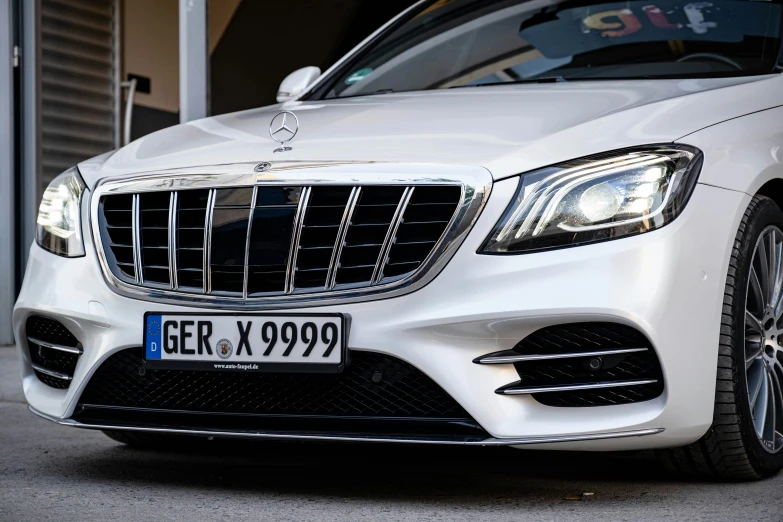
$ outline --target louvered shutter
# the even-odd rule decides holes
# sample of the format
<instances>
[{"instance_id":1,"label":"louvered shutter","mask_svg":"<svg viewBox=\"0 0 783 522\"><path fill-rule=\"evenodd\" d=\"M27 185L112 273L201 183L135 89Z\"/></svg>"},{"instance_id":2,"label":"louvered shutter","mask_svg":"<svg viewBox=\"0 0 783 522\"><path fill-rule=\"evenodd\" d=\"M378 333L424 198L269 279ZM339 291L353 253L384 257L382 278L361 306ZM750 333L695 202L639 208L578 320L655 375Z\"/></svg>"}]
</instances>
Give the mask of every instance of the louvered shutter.
<instances>
[{"instance_id":1,"label":"louvered shutter","mask_svg":"<svg viewBox=\"0 0 783 522\"><path fill-rule=\"evenodd\" d=\"M118 14L116 0L40 0L39 37L39 107L40 111L39 144L40 155L39 196L51 180L60 173L79 162L115 148L117 143L118 86L115 18Z\"/></svg>"}]
</instances>

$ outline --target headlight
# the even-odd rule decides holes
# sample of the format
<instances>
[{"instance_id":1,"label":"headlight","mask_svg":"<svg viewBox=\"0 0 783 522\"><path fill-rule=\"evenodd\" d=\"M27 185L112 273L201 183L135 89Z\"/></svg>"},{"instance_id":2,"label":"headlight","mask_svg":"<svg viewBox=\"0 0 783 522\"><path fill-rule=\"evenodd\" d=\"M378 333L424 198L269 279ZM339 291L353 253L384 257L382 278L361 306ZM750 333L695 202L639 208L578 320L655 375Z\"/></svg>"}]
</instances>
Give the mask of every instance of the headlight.
<instances>
[{"instance_id":1,"label":"headlight","mask_svg":"<svg viewBox=\"0 0 783 522\"><path fill-rule=\"evenodd\" d=\"M662 227L677 217L688 201L698 177L702 161L702 153L694 148L675 145L624 150L572 161L522 175L519 188L512 202L479 253L512 254L573 246L619 238L650 231Z\"/></svg>"},{"instance_id":2,"label":"headlight","mask_svg":"<svg viewBox=\"0 0 783 522\"><path fill-rule=\"evenodd\" d=\"M85 254L81 230L80 209L80 204L85 187L76 168L71 168L53 180L44 192L38 213L36 232L36 241L43 248L55 254L67 257L77 257Z\"/></svg>"}]
</instances>

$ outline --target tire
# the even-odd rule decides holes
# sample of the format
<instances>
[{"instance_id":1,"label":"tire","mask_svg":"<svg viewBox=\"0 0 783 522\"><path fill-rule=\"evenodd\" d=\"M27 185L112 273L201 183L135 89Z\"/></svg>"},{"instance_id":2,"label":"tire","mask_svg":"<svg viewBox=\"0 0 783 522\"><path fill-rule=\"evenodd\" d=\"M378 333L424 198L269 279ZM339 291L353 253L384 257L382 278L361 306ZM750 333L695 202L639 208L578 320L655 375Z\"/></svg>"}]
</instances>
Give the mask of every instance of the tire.
<instances>
[{"instance_id":1,"label":"tire","mask_svg":"<svg viewBox=\"0 0 783 522\"><path fill-rule=\"evenodd\" d=\"M754 422L764 422L755 420L751 410L748 387L748 380L758 382L754 372L750 379L746 373L746 341L751 355L760 349L758 360L753 359L750 365L760 363L778 376L767 375L769 386L767 392L780 394L776 408L778 412L774 421L775 429L783 431L783 390L779 387L783 381L783 351L774 352L775 347L768 348L781 364L775 365L775 359L765 359L764 331L758 343L748 338L755 330L745 324L746 307L758 302L753 287L748 301L749 285L757 244L763 233L767 242L772 226L783 231L783 212L770 198L757 195L751 201L744 215L735 239L725 287L719 347L715 404L712 426L700 440L687 446L658 452L668 467L679 473L703 479L734 481L756 480L771 476L783 469L783 439L779 445L773 433L775 448L767 449L758 434ZM766 333L768 342L774 331L770 330ZM771 319L757 325L770 324ZM762 271L754 269L754 274ZM774 302L774 296L768 300Z\"/></svg>"}]
</instances>

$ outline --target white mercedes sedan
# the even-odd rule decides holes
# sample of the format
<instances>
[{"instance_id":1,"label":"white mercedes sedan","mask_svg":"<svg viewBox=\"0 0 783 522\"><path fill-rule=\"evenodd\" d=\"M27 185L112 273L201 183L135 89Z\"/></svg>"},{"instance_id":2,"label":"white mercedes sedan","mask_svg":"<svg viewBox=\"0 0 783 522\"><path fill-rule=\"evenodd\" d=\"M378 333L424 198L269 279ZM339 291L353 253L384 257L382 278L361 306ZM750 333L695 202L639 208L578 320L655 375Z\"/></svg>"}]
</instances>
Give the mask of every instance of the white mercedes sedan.
<instances>
[{"instance_id":1,"label":"white mercedes sedan","mask_svg":"<svg viewBox=\"0 0 783 522\"><path fill-rule=\"evenodd\" d=\"M572 450L653 450L678 471L713 479L758 479L783 469L783 7L779 1L713 0L692 3L652 0L611 3L546 0L425 0L388 23L325 73L312 66L295 72L282 82L277 105L195 121L155 133L66 171L45 190L14 323L26 397L33 413L62 425L101 430L120 442L156 448L188 436L481 445Z\"/></svg>"}]
</instances>

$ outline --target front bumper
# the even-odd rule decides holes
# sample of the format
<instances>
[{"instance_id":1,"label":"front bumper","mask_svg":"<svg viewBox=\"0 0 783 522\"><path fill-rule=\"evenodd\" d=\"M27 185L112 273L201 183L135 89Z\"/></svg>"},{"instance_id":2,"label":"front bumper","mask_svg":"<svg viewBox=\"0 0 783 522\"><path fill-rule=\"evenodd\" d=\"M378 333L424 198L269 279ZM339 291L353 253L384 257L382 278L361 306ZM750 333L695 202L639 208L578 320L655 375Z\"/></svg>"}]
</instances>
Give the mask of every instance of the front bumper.
<instances>
[{"instance_id":1,"label":"front bumper","mask_svg":"<svg viewBox=\"0 0 783 522\"><path fill-rule=\"evenodd\" d=\"M484 444L540 445L557 441L556 448L599 450L677 446L697 440L712 423L720 317L728 261L737 225L750 199L746 194L699 184L681 217L662 229L636 237L582 247L520 256L488 256L475 254L513 196L517 180L497 182L482 215L455 256L431 283L410 295L367 302L296 309L297 312L344 313L352 317L349 348L390 354L418 367L444 389L492 436ZM23 287L14 312L15 334L22 364L24 391L31 408L45 417L68 424L88 380L101 362L119 350L142 345L143 314L151 310L174 313L194 310L192 306L152 303L115 294L104 281L93 244L87 244L84 258L63 259L33 246ZM500 396L494 390L520 379L512 365L476 365L472 360L488 353L511 349L520 339L545 326L582 321L613 321L633 326L648 336L663 366L665 393L656 399L640 403L586 408L558 408L542 405L529 396ZM30 314L44 314L62 322L84 346L69 390L57 390L40 383L32 369L23 325Z\"/></svg>"}]
</instances>

